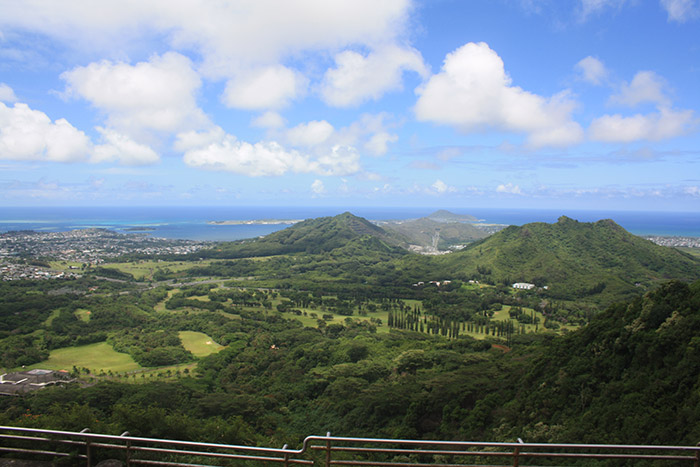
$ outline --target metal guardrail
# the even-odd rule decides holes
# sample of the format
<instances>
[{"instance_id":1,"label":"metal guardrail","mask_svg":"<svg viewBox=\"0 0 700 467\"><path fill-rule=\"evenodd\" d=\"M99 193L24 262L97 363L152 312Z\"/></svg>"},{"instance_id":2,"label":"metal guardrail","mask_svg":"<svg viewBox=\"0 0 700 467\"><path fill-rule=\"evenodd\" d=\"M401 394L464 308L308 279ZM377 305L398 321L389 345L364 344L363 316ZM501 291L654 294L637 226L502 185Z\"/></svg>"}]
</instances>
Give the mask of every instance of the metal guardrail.
<instances>
[{"instance_id":1,"label":"metal guardrail","mask_svg":"<svg viewBox=\"0 0 700 467\"><path fill-rule=\"evenodd\" d=\"M543 461L548 465L568 465L579 462L609 462L605 465L637 465L643 462L650 465L675 465L700 467L700 446L572 444L525 443L520 440L514 443L360 438L324 436L307 436L300 449L258 447L254 446L228 445L150 438L132 437L126 432L119 436L93 433L86 429L80 432L74 432L0 426L0 452L12 457L27 456L33 459L62 459L66 465L84 465L91 467L99 460L115 458L127 466L146 465L193 467L263 464L343 466L341 465L414 467L521 466Z\"/></svg>"}]
</instances>

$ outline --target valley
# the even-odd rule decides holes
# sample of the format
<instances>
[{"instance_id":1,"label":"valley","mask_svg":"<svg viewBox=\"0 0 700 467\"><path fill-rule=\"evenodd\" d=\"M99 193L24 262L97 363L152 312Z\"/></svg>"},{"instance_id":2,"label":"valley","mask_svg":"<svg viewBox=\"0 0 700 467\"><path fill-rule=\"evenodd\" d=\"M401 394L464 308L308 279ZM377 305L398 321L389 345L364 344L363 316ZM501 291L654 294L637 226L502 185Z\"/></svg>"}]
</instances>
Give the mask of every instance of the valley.
<instances>
[{"instance_id":1,"label":"valley","mask_svg":"<svg viewBox=\"0 0 700 467\"><path fill-rule=\"evenodd\" d=\"M661 406L648 399L657 417L669 417L676 410L699 410L692 396L697 379L694 344L699 319L700 263L696 257L631 235L611 220L583 223L564 217L554 224L539 223L507 227L445 256L412 254L398 234L347 212L337 216L306 220L265 237L235 242L204 244L194 252L129 250L80 267L78 275L61 279L3 281L0 286L0 365L8 372L35 369L63 370L78 382L0 399L0 423L116 433L128 429L134 435L245 444L266 444L299 440L311 433L410 438L512 440L515 435L542 442L600 441L600 436L630 443L645 442L689 443L695 434L670 425L665 432L652 428L643 407L631 409L609 391L632 398L654 397L635 374L663 385L683 384L689 389ZM632 430L623 425L604 432L593 426L608 413L642 424L648 431ZM55 268L69 270L74 262L44 254L24 261L43 261ZM221 424L232 427L229 432L216 431Z\"/></svg>"}]
</instances>

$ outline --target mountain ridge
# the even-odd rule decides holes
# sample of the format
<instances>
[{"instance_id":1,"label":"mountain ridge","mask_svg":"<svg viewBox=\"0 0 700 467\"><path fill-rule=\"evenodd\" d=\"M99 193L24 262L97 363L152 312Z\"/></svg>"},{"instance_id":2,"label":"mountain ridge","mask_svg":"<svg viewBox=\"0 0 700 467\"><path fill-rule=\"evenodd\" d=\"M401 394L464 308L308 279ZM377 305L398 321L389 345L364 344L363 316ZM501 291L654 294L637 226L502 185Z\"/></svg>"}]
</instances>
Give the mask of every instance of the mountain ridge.
<instances>
[{"instance_id":1,"label":"mountain ridge","mask_svg":"<svg viewBox=\"0 0 700 467\"><path fill-rule=\"evenodd\" d=\"M597 294L608 288L617 295L632 294L638 286L648 287L657 282L668 279L694 280L700 278L700 261L675 249L660 246L632 234L610 219L604 219L591 223L581 222L562 215L555 224L531 223L520 226L510 226L457 252L436 260L446 271L507 284L514 282L527 282L550 286L551 293L562 298L579 298Z\"/></svg>"}]
</instances>

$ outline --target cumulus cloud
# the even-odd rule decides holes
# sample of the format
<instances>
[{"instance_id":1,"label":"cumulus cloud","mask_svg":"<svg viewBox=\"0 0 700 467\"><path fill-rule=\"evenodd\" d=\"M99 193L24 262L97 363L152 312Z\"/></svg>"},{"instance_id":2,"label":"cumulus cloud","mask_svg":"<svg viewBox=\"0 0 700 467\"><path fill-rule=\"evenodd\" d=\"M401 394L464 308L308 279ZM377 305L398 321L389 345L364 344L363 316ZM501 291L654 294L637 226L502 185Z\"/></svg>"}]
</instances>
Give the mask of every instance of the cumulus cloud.
<instances>
[{"instance_id":1,"label":"cumulus cloud","mask_svg":"<svg viewBox=\"0 0 700 467\"><path fill-rule=\"evenodd\" d=\"M273 111L268 111L255 118L251 121L251 125L254 127L274 129L284 127L285 123L285 119L278 113Z\"/></svg>"},{"instance_id":2,"label":"cumulus cloud","mask_svg":"<svg viewBox=\"0 0 700 467\"><path fill-rule=\"evenodd\" d=\"M97 163L102 162L110 162L115 161L123 165L146 165L158 162L160 159L159 155L150 147L135 141L128 136L112 130L99 127L96 129L101 133L103 144L94 146L92 161Z\"/></svg>"},{"instance_id":3,"label":"cumulus cloud","mask_svg":"<svg viewBox=\"0 0 700 467\"><path fill-rule=\"evenodd\" d=\"M576 64L575 69L580 73L581 79L595 85L600 85L607 79L608 72L603 63L599 59L589 56L581 60Z\"/></svg>"},{"instance_id":4,"label":"cumulus cloud","mask_svg":"<svg viewBox=\"0 0 700 467\"><path fill-rule=\"evenodd\" d=\"M312 121L300 124L295 127L288 130L286 136L290 143L296 146L312 147L328 141L334 133L335 129L331 124L324 120L320 121Z\"/></svg>"},{"instance_id":5,"label":"cumulus cloud","mask_svg":"<svg viewBox=\"0 0 700 467\"><path fill-rule=\"evenodd\" d=\"M661 0L661 6L668 12L668 21L685 22L700 17L700 8L696 0Z\"/></svg>"},{"instance_id":6,"label":"cumulus cloud","mask_svg":"<svg viewBox=\"0 0 700 467\"><path fill-rule=\"evenodd\" d=\"M86 99L94 106L106 114L108 126L115 128L131 135L138 135L142 129L171 132L198 127L207 123L207 119L196 103L196 92L202 84L188 57L170 51L162 56L155 56L146 62L141 62L134 65L104 61L76 68L61 75L67 86L65 94Z\"/></svg>"},{"instance_id":7,"label":"cumulus cloud","mask_svg":"<svg viewBox=\"0 0 700 467\"><path fill-rule=\"evenodd\" d=\"M249 176L277 176L289 173L316 173L320 175L348 175L360 171L359 155L353 148L334 146L317 158L293 149L288 149L274 141L265 141L252 144L238 139L217 127L207 132L188 132L179 135L175 148L184 152L184 162L190 166L208 170L227 171Z\"/></svg>"},{"instance_id":8,"label":"cumulus cloud","mask_svg":"<svg viewBox=\"0 0 700 467\"><path fill-rule=\"evenodd\" d=\"M372 155L383 155L387 153L389 143L392 143L398 141L398 135L382 131L383 132L378 132L372 135L368 141L364 144L364 148Z\"/></svg>"},{"instance_id":9,"label":"cumulus cloud","mask_svg":"<svg viewBox=\"0 0 700 467\"><path fill-rule=\"evenodd\" d=\"M686 134L696 128L699 122L693 110L676 110L672 109L672 103L665 90L666 84L663 78L651 71L640 71L634 77L630 83L623 83L618 93L610 97L610 102L630 107L635 107L644 103L651 103L655 105L657 111L644 114L638 114L627 116L620 114L604 115L592 121L588 130L590 139L603 142L627 143L637 141L658 141L672 138Z\"/></svg>"},{"instance_id":10,"label":"cumulus cloud","mask_svg":"<svg viewBox=\"0 0 700 467\"><path fill-rule=\"evenodd\" d=\"M367 100L377 99L388 91L401 89L402 83L402 76L404 71L414 71L424 76L428 73L420 52L412 48L406 48L393 45L379 48L365 55L349 50L341 52L335 56L335 68L330 69L326 72L321 89L321 95L324 101L330 105L340 107L356 106Z\"/></svg>"},{"instance_id":11,"label":"cumulus cloud","mask_svg":"<svg viewBox=\"0 0 700 467\"><path fill-rule=\"evenodd\" d=\"M496 191L496 192L500 193L509 194L521 195L522 194L522 190L521 189L518 185L513 185L512 183L509 183L505 184L501 184L497 186Z\"/></svg>"},{"instance_id":12,"label":"cumulus cloud","mask_svg":"<svg viewBox=\"0 0 700 467\"><path fill-rule=\"evenodd\" d=\"M656 104L660 106L667 106L671 103L664 91L666 85L665 81L662 77L651 71L641 71L636 73L633 79L630 83L623 83L619 92L611 97L611 102L628 106L634 107L642 103L648 102Z\"/></svg>"},{"instance_id":13,"label":"cumulus cloud","mask_svg":"<svg viewBox=\"0 0 700 467\"><path fill-rule=\"evenodd\" d=\"M414 110L419 120L454 126L463 131L470 132L492 129L525 133L529 145L537 147L544 146L564 146L580 142L583 135L580 125L571 119L571 115L576 105L566 91L549 98L539 96L512 85L511 78L506 74L502 59L485 43L469 43L447 55L440 73L432 76L426 84L417 90L419 97Z\"/></svg>"},{"instance_id":14,"label":"cumulus cloud","mask_svg":"<svg viewBox=\"0 0 700 467\"><path fill-rule=\"evenodd\" d=\"M455 192L457 188L447 185L446 183L439 179L437 179L431 186L432 190L438 194L442 194L450 192Z\"/></svg>"},{"instance_id":15,"label":"cumulus cloud","mask_svg":"<svg viewBox=\"0 0 700 467\"><path fill-rule=\"evenodd\" d=\"M17 101L17 97L16 97L12 88L4 83L0 83L0 102L13 103Z\"/></svg>"},{"instance_id":16,"label":"cumulus cloud","mask_svg":"<svg viewBox=\"0 0 700 467\"><path fill-rule=\"evenodd\" d=\"M311 189L315 195L322 195L326 193L326 190L324 184L321 180L317 179L311 184Z\"/></svg>"},{"instance_id":17,"label":"cumulus cloud","mask_svg":"<svg viewBox=\"0 0 700 467\"><path fill-rule=\"evenodd\" d=\"M172 47L198 51L203 56L203 68L210 76L229 77L244 63L277 63L281 57L290 56L309 50L336 50L351 44L367 45L392 43L404 32L412 5L412 0L333 0L307 0L284 2L276 0L263 0L240 2L216 2L201 0L174 3L167 0L102 0L98 2L87 2L80 0L66 0L59 2L41 2L40 7L15 0L0 0L0 26L40 32L71 47L101 52L119 50L129 50L130 46L151 38L166 39Z\"/></svg>"},{"instance_id":18,"label":"cumulus cloud","mask_svg":"<svg viewBox=\"0 0 700 467\"><path fill-rule=\"evenodd\" d=\"M222 98L224 103L229 107L249 110L276 109L287 106L291 101L303 95L308 84L308 80L304 76L297 72L281 65L275 65L240 73L234 78L228 81Z\"/></svg>"},{"instance_id":19,"label":"cumulus cloud","mask_svg":"<svg viewBox=\"0 0 700 467\"><path fill-rule=\"evenodd\" d=\"M589 127L590 138L595 141L608 142L630 142L643 140L656 141L671 138L685 134L692 130L698 123L692 110L676 111L670 109L662 108L657 112L644 115L639 114L628 117L619 114L611 115L605 115L594 120Z\"/></svg>"},{"instance_id":20,"label":"cumulus cloud","mask_svg":"<svg viewBox=\"0 0 700 467\"><path fill-rule=\"evenodd\" d=\"M53 122L45 113L32 109L24 103L17 103L11 108L0 102L0 159L21 160L43 160L59 162L69 162L85 160L90 150L90 140L83 132L75 128L66 119L59 119Z\"/></svg>"}]
</instances>

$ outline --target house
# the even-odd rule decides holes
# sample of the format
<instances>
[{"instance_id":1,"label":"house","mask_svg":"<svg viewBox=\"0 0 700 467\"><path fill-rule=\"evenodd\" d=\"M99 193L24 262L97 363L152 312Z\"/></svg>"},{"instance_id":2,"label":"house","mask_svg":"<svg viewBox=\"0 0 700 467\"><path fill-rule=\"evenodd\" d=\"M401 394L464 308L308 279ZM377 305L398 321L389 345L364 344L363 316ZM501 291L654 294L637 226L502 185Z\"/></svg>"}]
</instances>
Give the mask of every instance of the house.
<instances>
[{"instance_id":1,"label":"house","mask_svg":"<svg viewBox=\"0 0 700 467\"><path fill-rule=\"evenodd\" d=\"M526 290L530 290L534 288L535 286L536 285L529 283L519 282L513 284L512 287L516 289Z\"/></svg>"}]
</instances>

